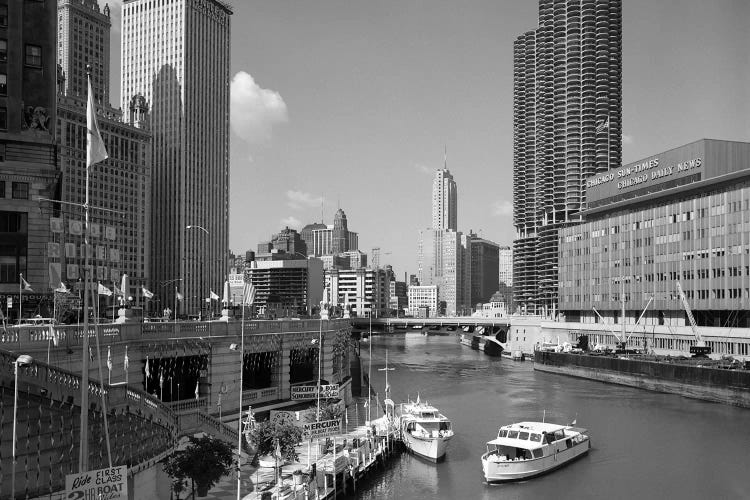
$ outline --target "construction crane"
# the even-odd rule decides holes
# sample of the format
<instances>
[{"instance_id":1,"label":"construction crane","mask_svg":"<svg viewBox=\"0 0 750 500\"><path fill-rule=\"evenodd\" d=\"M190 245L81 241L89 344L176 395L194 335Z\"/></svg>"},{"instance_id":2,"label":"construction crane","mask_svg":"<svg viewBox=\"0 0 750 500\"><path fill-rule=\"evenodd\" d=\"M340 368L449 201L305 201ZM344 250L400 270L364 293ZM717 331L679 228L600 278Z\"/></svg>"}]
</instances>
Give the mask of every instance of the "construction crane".
<instances>
[{"instance_id":1,"label":"construction crane","mask_svg":"<svg viewBox=\"0 0 750 500\"><path fill-rule=\"evenodd\" d=\"M679 281L676 281L677 287L680 297L692 329L693 334L696 340L696 345L690 346L689 351L695 357L707 357L712 351L710 347L706 345L699 332L690 307Z\"/></svg>"}]
</instances>

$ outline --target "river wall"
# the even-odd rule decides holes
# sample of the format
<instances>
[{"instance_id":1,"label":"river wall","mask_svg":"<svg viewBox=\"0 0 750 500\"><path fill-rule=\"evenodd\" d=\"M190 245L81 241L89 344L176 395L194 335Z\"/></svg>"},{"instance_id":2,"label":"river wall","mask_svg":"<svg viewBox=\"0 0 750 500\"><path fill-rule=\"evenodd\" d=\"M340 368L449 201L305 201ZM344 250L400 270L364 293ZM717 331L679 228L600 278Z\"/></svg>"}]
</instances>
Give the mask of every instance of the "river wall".
<instances>
[{"instance_id":1,"label":"river wall","mask_svg":"<svg viewBox=\"0 0 750 500\"><path fill-rule=\"evenodd\" d=\"M653 391L677 394L687 397L746 408L750 408L750 370L732 370L656 361L548 352L535 352L534 370L577 377L640 388Z\"/></svg>"}]
</instances>

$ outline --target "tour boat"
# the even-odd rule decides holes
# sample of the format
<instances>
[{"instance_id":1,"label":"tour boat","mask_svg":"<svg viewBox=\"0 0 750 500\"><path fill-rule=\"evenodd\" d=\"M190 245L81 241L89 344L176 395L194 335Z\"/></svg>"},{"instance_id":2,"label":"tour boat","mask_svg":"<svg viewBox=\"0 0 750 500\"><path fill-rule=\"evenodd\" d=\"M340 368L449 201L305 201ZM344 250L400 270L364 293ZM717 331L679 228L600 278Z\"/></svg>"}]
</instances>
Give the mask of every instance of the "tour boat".
<instances>
[{"instance_id":1,"label":"tour boat","mask_svg":"<svg viewBox=\"0 0 750 500\"><path fill-rule=\"evenodd\" d=\"M440 461L444 458L448 444L453 435L450 420L443 415L433 406L427 403L420 402L419 396L415 402L402 403L399 407L398 415L399 427L404 445L406 449L421 457L434 462Z\"/></svg>"},{"instance_id":2,"label":"tour boat","mask_svg":"<svg viewBox=\"0 0 750 500\"><path fill-rule=\"evenodd\" d=\"M590 448L590 440L586 429L574 427L575 421L569 426L538 422L523 422L501 427L496 438L487 443L487 451L481 458L484 475L487 483L495 483L521 480L537 476L554 470L577 458L586 454Z\"/></svg>"}]
</instances>

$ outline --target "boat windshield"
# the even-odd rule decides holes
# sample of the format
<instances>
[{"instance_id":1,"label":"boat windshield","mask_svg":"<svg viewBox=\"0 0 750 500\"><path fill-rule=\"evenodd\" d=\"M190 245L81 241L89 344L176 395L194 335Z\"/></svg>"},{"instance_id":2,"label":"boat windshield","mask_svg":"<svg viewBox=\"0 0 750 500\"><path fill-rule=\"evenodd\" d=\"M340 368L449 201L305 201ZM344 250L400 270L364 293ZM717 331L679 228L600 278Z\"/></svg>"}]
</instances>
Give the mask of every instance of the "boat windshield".
<instances>
[{"instance_id":1,"label":"boat windshield","mask_svg":"<svg viewBox=\"0 0 750 500\"><path fill-rule=\"evenodd\" d=\"M498 438L504 438L524 440L529 440L538 443L542 442L542 434L525 431L509 430L501 429L498 434Z\"/></svg>"},{"instance_id":2,"label":"boat windshield","mask_svg":"<svg viewBox=\"0 0 750 500\"><path fill-rule=\"evenodd\" d=\"M492 461L500 462L505 461L512 461L529 460L535 457L534 456L531 450L516 447L501 445L488 445L488 458ZM541 457L541 450L538 451Z\"/></svg>"}]
</instances>

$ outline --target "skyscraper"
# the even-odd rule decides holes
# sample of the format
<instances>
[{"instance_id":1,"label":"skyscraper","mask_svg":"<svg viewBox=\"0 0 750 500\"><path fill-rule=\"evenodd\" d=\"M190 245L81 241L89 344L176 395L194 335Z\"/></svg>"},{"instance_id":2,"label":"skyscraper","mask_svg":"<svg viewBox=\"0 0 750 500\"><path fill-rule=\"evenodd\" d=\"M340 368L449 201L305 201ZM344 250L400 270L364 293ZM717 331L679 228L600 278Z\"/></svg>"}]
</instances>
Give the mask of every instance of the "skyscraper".
<instances>
[{"instance_id":1,"label":"skyscraper","mask_svg":"<svg viewBox=\"0 0 750 500\"><path fill-rule=\"evenodd\" d=\"M457 230L457 191L456 184L451 174L446 165L443 169L436 171L433 181L432 196L432 229L440 229Z\"/></svg>"},{"instance_id":2,"label":"skyscraper","mask_svg":"<svg viewBox=\"0 0 750 500\"><path fill-rule=\"evenodd\" d=\"M514 269L514 303L525 313L553 314L556 308L558 288L557 262L559 230L579 221L579 214L585 207L585 178L621 164L622 28L621 0L539 0L539 27L518 37L514 44L514 224L516 232L513 249Z\"/></svg>"},{"instance_id":3,"label":"skyscraper","mask_svg":"<svg viewBox=\"0 0 750 500\"><path fill-rule=\"evenodd\" d=\"M109 105L110 35L111 22L109 5L107 3L101 10L97 0L58 0L58 36L57 59L65 77L62 93L68 96L87 98L86 64L91 64L91 83L96 103Z\"/></svg>"},{"instance_id":4,"label":"skyscraper","mask_svg":"<svg viewBox=\"0 0 750 500\"><path fill-rule=\"evenodd\" d=\"M499 247L496 243L482 238L470 231L468 236L471 241L471 263L470 268L471 282L471 294L470 303L473 308L479 303L484 303L489 302L493 294L498 290L499 279Z\"/></svg>"},{"instance_id":5,"label":"skyscraper","mask_svg":"<svg viewBox=\"0 0 750 500\"><path fill-rule=\"evenodd\" d=\"M74 1L62 0L58 3L58 33L57 60L63 72L58 78L58 121L57 134L60 156L63 201L82 206L85 201L87 65L91 66L91 81L98 114L97 120L110 158L92 167L90 174L90 220L89 243L93 246L89 256L94 278L110 286L114 282L120 285L122 274L127 272L131 289L123 292L140 305L140 292L143 286L153 289L148 270L151 176L151 148L148 121L148 107L141 95L130 101L124 117L123 111L112 108L108 101L109 89L110 12L107 5L101 10L97 0ZM71 285L83 276L83 235L72 223L82 223L83 210L66 204L59 217L59 224L64 230L54 237L57 244L61 245L60 257L53 261L59 265L59 278Z\"/></svg>"},{"instance_id":6,"label":"skyscraper","mask_svg":"<svg viewBox=\"0 0 750 500\"><path fill-rule=\"evenodd\" d=\"M172 0L168 2L156 2L152 0L124 0L122 15L122 108L126 109L132 98L140 93L150 105L153 153L151 275L158 284L183 279L185 303L182 312L197 313L210 289L220 290L228 248L230 33L231 7L217 0Z\"/></svg>"}]
</instances>

